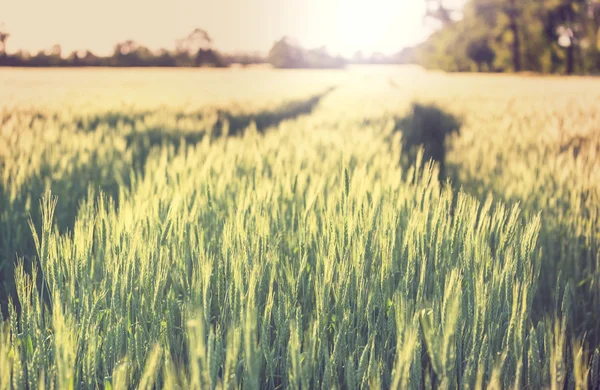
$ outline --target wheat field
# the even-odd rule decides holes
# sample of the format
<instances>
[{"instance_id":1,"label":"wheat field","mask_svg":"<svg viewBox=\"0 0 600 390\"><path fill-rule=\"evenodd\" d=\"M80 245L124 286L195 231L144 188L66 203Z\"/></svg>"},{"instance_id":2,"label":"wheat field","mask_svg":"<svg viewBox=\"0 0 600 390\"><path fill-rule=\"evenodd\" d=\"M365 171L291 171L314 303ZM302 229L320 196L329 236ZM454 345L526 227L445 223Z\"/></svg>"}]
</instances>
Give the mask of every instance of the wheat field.
<instances>
[{"instance_id":1,"label":"wheat field","mask_svg":"<svg viewBox=\"0 0 600 390\"><path fill-rule=\"evenodd\" d=\"M452 75L405 67L353 67L346 71L200 70L189 71L41 70L5 70L0 75L0 155L0 274L5 322L0 333L0 389L166 388L171 389L356 389L463 389L599 389L600 381L600 79L490 75ZM433 151L413 140L428 132L436 136L450 122L453 129Z\"/></svg>"}]
</instances>

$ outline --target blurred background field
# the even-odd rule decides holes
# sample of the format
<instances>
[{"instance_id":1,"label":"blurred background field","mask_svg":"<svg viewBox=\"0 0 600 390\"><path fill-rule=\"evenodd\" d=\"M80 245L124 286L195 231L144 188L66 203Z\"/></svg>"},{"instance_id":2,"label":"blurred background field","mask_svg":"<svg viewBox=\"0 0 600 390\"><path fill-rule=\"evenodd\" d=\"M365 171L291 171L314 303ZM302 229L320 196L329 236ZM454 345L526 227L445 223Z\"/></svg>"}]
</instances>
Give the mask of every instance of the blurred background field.
<instances>
[{"instance_id":1,"label":"blurred background field","mask_svg":"<svg viewBox=\"0 0 600 390\"><path fill-rule=\"evenodd\" d=\"M299 70L293 73L274 72L269 68L258 66L244 69L176 69L138 68L130 69L116 68L46 69L24 68L4 68L0 73L0 82L4 86L0 91L0 103L3 111L30 106L46 108L51 107L57 111L75 106L78 111L88 108L95 111L117 109L125 105L136 109L166 107L181 109L188 105L195 109L207 107L222 107L233 104L241 107L254 106L263 106L318 93L328 85L338 83L347 78L346 72Z\"/></svg>"},{"instance_id":2,"label":"blurred background field","mask_svg":"<svg viewBox=\"0 0 600 390\"><path fill-rule=\"evenodd\" d=\"M1 69L0 74L0 262L3 314L7 318L0 341L1 387L115 388L120 387L217 388L422 388L598 388L600 381L600 79L482 74L447 74L410 66L350 66L346 70L202 69L170 70L60 69Z\"/></svg>"}]
</instances>

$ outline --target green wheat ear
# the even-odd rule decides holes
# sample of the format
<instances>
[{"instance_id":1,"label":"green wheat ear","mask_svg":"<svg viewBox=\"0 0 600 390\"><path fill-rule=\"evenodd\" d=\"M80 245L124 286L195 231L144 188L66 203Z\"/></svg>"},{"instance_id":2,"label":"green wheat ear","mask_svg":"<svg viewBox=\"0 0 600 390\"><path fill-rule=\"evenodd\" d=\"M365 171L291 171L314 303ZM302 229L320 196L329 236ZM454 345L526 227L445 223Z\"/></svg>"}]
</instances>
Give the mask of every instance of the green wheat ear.
<instances>
[{"instance_id":1,"label":"green wheat ear","mask_svg":"<svg viewBox=\"0 0 600 390\"><path fill-rule=\"evenodd\" d=\"M207 194L206 192L207 198L207 204L209 209L212 209L213 203L212 205L212 200L210 184L209 186L208 184L207 189Z\"/></svg>"},{"instance_id":2,"label":"green wheat ear","mask_svg":"<svg viewBox=\"0 0 600 390\"><path fill-rule=\"evenodd\" d=\"M344 189L346 197L348 197L349 193L350 186L350 182L349 173L347 168L345 168L344 171Z\"/></svg>"}]
</instances>

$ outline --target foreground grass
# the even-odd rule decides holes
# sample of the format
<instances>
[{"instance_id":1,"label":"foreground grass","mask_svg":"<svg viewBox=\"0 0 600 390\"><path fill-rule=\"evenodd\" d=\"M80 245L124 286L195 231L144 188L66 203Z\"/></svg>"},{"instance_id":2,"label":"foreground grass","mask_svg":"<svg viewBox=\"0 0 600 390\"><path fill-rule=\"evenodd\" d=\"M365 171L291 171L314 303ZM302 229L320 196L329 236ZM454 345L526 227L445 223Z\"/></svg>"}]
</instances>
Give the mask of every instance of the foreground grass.
<instances>
[{"instance_id":1,"label":"foreground grass","mask_svg":"<svg viewBox=\"0 0 600 390\"><path fill-rule=\"evenodd\" d=\"M431 388L593 388L598 381L600 357L580 330L594 330L593 320L579 317L595 298L593 285L577 285L581 270L547 248L554 234L545 208L498 203L473 184L468 194L438 180L437 166L418 162L410 167L400 168L401 142L386 112L347 97L351 87L326 97L321 110L308 117L286 121L277 130L261 135L253 124L239 138L203 137L191 143L184 137L134 149L108 134L129 134L127 128L102 127L80 133L81 144L58 137L41 157L23 150L3 164L3 233L20 231L4 241L20 254L36 254L31 272L24 272L31 260L19 261L15 271L16 290L21 304L19 316L13 306L0 338L1 387L116 388L134 387L199 388ZM41 219L28 228L23 222L34 203L28 185L33 178L60 195L58 200L47 194L42 203ZM594 241L594 205L586 202L577 218L593 226L588 235ZM370 86L383 102L399 95L374 83ZM159 113L161 128L177 119L172 112ZM562 209L555 209L555 222L569 231ZM88 175L68 171L68 166L93 166ZM201 127L200 117L186 118L190 129ZM136 165L140 150L144 151L144 164ZM30 161L20 171L16 161ZM361 120L370 115L381 122ZM589 241L580 248L593 251ZM116 171L123 180L112 181ZM462 178L462 184L479 183ZM83 163L91 157L97 164Z\"/></svg>"}]
</instances>

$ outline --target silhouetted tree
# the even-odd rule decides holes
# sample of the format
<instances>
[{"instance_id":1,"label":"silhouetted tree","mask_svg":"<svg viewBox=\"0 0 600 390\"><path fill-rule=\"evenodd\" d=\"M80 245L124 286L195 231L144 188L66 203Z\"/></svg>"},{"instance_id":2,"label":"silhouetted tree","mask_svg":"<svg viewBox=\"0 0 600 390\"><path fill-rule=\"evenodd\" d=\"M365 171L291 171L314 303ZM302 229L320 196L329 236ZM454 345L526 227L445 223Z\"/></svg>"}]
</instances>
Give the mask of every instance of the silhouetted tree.
<instances>
[{"instance_id":1,"label":"silhouetted tree","mask_svg":"<svg viewBox=\"0 0 600 390\"><path fill-rule=\"evenodd\" d=\"M183 52L187 53L191 56L195 55L201 50L205 50L212 49L212 39L208 33L204 29L196 28L187 36L181 39L177 40L176 44L178 52L183 53Z\"/></svg>"},{"instance_id":2,"label":"silhouetted tree","mask_svg":"<svg viewBox=\"0 0 600 390\"><path fill-rule=\"evenodd\" d=\"M136 51L138 48L138 44L132 40L129 40L116 44L115 46L113 54L113 61L115 65L122 66L135 66L136 60Z\"/></svg>"},{"instance_id":3,"label":"silhouetted tree","mask_svg":"<svg viewBox=\"0 0 600 390\"><path fill-rule=\"evenodd\" d=\"M56 44L51 47L51 49L46 52L47 62L48 63L43 66L58 66L62 65L63 60L62 59L62 49L60 45Z\"/></svg>"},{"instance_id":4,"label":"silhouetted tree","mask_svg":"<svg viewBox=\"0 0 600 390\"><path fill-rule=\"evenodd\" d=\"M195 59L195 65L198 66L226 67L224 62L217 52L211 49L199 49Z\"/></svg>"},{"instance_id":5,"label":"silhouetted tree","mask_svg":"<svg viewBox=\"0 0 600 390\"><path fill-rule=\"evenodd\" d=\"M176 44L177 52L175 57L177 65L184 66L201 66L224 67L225 63L217 51L212 48L212 38L204 29L196 28L187 36L181 39L177 40Z\"/></svg>"},{"instance_id":6,"label":"silhouetted tree","mask_svg":"<svg viewBox=\"0 0 600 390\"><path fill-rule=\"evenodd\" d=\"M73 66L84 66L88 67L95 66L101 66L105 65L109 66L115 64L109 63L107 59L104 63L101 58L96 56L92 52L88 50L83 51L79 51L72 53L70 57L69 56L69 61L73 61Z\"/></svg>"},{"instance_id":7,"label":"silhouetted tree","mask_svg":"<svg viewBox=\"0 0 600 390\"><path fill-rule=\"evenodd\" d=\"M5 29L4 25L0 23L0 54L3 55L6 53L6 42L10 36L10 35Z\"/></svg>"},{"instance_id":8,"label":"silhouetted tree","mask_svg":"<svg viewBox=\"0 0 600 390\"><path fill-rule=\"evenodd\" d=\"M80 66L80 63L78 53L77 51L73 51L67 56L66 61L70 66L76 66L74 67Z\"/></svg>"},{"instance_id":9,"label":"silhouetted tree","mask_svg":"<svg viewBox=\"0 0 600 390\"><path fill-rule=\"evenodd\" d=\"M455 10L450 9L445 5L443 0L425 0L426 4L426 11L425 18L431 18L440 22L443 27L447 26L454 21L453 17Z\"/></svg>"},{"instance_id":10,"label":"silhouetted tree","mask_svg":"<svg viewBox=\"0 0 600 390\"><path fill-rule=\"evenodd\" d=\"M304 52L302 48L288 37L283 37L273 45L268 54L268 61L276 68L303 68L307 66L304 56Z\"/></svg>"}]
</instances>

